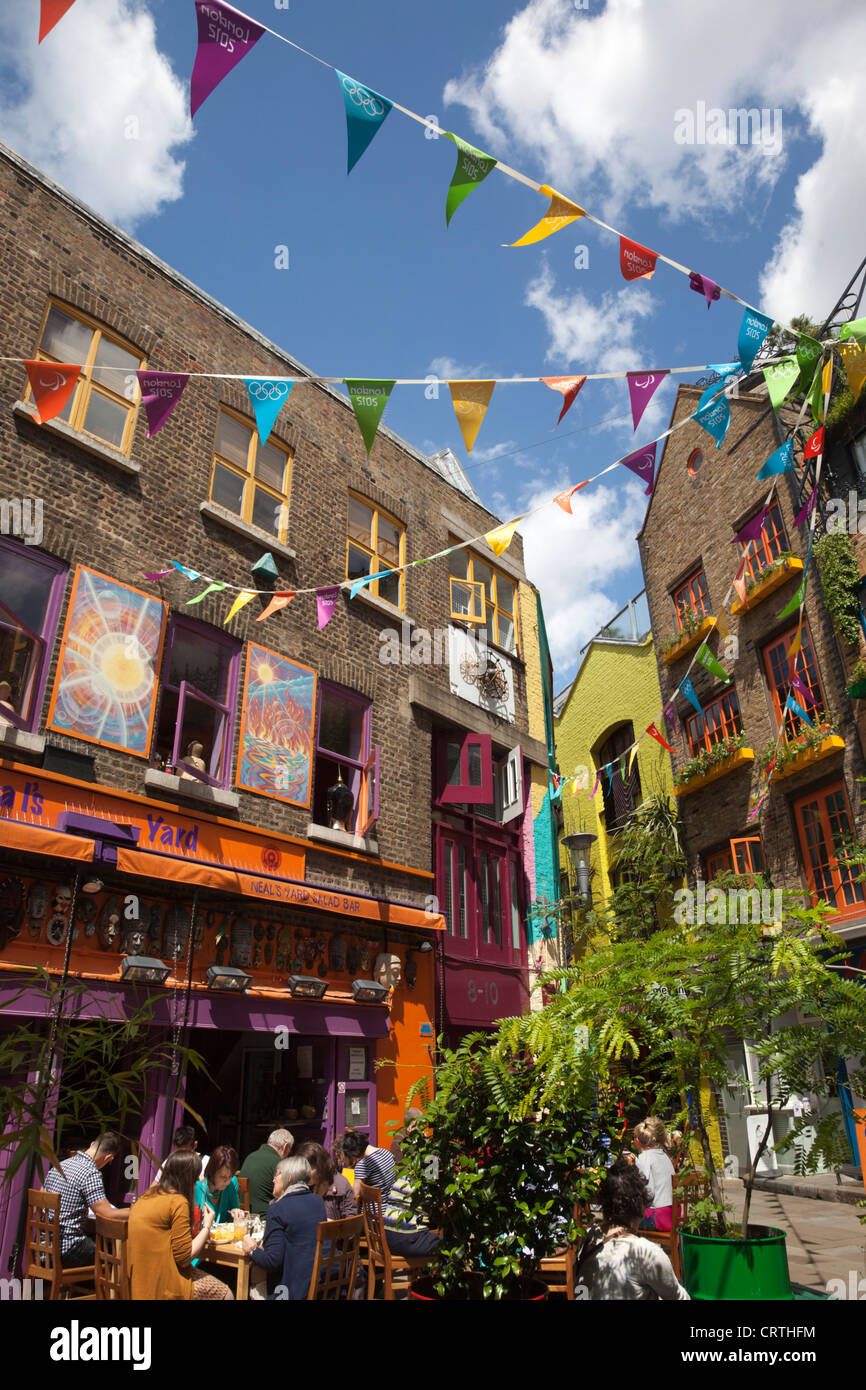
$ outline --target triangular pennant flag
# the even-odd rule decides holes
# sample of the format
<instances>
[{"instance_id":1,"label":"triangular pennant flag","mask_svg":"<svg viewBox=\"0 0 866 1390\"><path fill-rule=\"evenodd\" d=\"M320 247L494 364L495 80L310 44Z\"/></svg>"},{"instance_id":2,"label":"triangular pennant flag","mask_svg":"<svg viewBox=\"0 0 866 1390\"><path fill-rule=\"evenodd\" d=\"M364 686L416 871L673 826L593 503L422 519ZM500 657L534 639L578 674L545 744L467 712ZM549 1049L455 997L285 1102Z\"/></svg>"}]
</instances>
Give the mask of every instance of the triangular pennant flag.
<instances>
[{"instance_id":1,"label":"triangular pennant flag","mask_svg":"<svg viewBox=\"0 0 866 1390\"><path fill-rule=\"evenodd\" d=\"M289 396L293 383L278 379L256 378L243 378L253 408L260 440L262 444L266 444L281 408Z\"/></svg>"},{"instance_id":2,"label":"triangular pennant flag","mask_svg":"<svg viewBox=\"0 0 866 1390\"><path fill-rule=\"evenodd\" d=\"M539 190L541 194L550 198L550 204L547 211L540 221L510 246L521 247L538 242L585 215L585 210L558 193L549 186L543 184Z\"/></svg>"},{"instance_id":3,"label":"triangular pennant flag","mask_svg":"<svg viewBox=\"0 0 866 1390\"><path fill-rule=\"evenodd\" d=\"M156 572L144 573L143 577L148 581L155 582L164 577L175 572L171 569Z\"/></svg>"},{"instance_id":4,"label":"triangular pennant flag","mask_svg":"<svg viewBox=\"0 0 866 1390\"><path fill-rule=\"evenodd\" d=\"M75 0L41 0L40 24L38 42L41 42L72 6Z\"/></svg>"},{"instance_id":5,"label":"triangular pennant flag","mask_svg":"<svg viewBox=\"0 0 866 1390\"><path fill-rule=\"evenodd\" d=\"M810 727L814 727L810 718L790 693L786 702L786 709L790 710L794 713Z\"/></svg>"},{"instance_id":6,"label":"triangular pennant flag","mask_svg":"<svg viewBox=\"0 0 866 1390\"><path fill-rule=\"evenodd\" d=\"M658 730L654 721L647 727L646 731L649 735L670 752L674 753L675 750L665 740Z\"/></svg>"},{"instance_id":7,"label":"triangular pennant flag","mask_svg":"<svg viewBox=\"0 0 866 1390\"><path fill-rule=\"evenodd\" d=\"M520 518L517 518L485 534L484 538L497 556L501 556L509 547Z\"/></svg>"},{"instance_id":8,"label":"triangular pennant flag","mask_svg":"<svg viewBox=\"0 0 866 1390\"><path fill-rule=\"evenodd\" d=\"M780 619L789 616L798 609L805 600L806 592L806 580L805 577L786 605L776 616Z\"/></svg>"},{"instance_id":9,"label":"triangular pennant flag","mask_svg":"<svg viewBox=\"0 0 866 1390\"><path fill-rule=\"evenodd\" d=\"M451 132L446 132L446 137L456 145L458 153L457 162L448 191L446 202L446 225L449 225L454 212L465 199L488 175L496 167L497 161L469 144Z\"/></svg>"},{"instance_id":10,"label":"triangular pennant flag","mask_svg":"<svg viewBox=\"0 0 866 1390\"><path fill-rule=\"evenodd\" d=\"M856 403L866 379L866 350L852 341L839 344L844 368L848 378L849 387Z\"/></svg>"},{"instance_id":11,"label":"triangular pennant flag","mask_svg":"<svg viewBox=\"0 0 866 1390\"><path fill-rule=\"evenodd\" d=\"M669 701L663 711L663 716L667 723L672 733L676 731L676 711L673 701Z\"/></svg>"},{"instance_id":12,"label":"triangular pennant flag","mask_svg":"<svg viewBox=\"0 0 866 1390\"><path fill-rule=\"evenodd\" d=\"M655 467L657 440L653 442L621 461L622 465L632 471L646 483L645 496L651 496L654 485Z\"/></svg>"},{"instance_id":13,"label":"triangular pennant flag","mask_svg":"<svg viewBox=\"0 0 866 1390\"><path fill-rule=\"evenodd\" d=\"M350 599L354 599L359 592L368 585L397 572L392 569L372 573L354 581L350 590Z\"/></svg>"},{"instance_id":14,"label":"triangular pennant flag","mask_svg":"<svg viewBox=\"0 0 866 1390\"><path fill-rule=\"evenodd\" d=\"M743 373L742 365L738 362L729 362L725 363L708 364L708 370L716 373L719 377L726 378L730 376L734 376L741 377ZM717 386L721 384L717 382Z\"/></svg>"},{"instance_id":15,"label":"triangular pennant flag","mask_svg":"<svg viewBox=\"0 0 866 1390\"><path fill-rule=\"evenodd\" d=\"M628 766L628 774L630 777L633 764L638 751L638 745L636 742L632 747L630 751Z\"/></svg>"},{"instance_id":16,"label":"triangular pennant flag","mask_svg":"<svg viewBox=\"0 0 866 1390\"><path fill-rule=\"evenodd\" d=\"M720 449L730 422L730 407L728 399L724 393L722 383L716 381L704 391L694 416L695 422L699 425L716 440L716 447Z\"/></svg>"},{"instance_id":17,"label":"triangular pennant flag","mask_svg":"<svg viewBox=\"0 0 866 1390\"><path fill-rule=\"evenodd\" d=\"M281 591L274 594L266 607L257 617L256 621L262 621L286 607L295 596L295 591Z\"/></svg>"},{"instance_id":18,"label":"triangular pennant flag","mask_svg":"<svg viewBox=\"0 0 866 1390\"><path fill-rule=\"evenodd\" d=\"M725 640L729 634L729 628L726 615L724 611L722 611L716 624L716 630L721 640Z\"/></svg>"},{"instance_id":19,"label":"triangular pennant flag","mask_svg":"<svg viewBox=\"0 0 866 1390\"><path fill-rule=\"evenodd\" d=\"M761 535L770 507L765 506L739 530L732 540L732 543L739 543L745 546L756 540Z\"/></svg>"},{"instance_id":20,"label":"triangular pennant flag","mask_svg":"<svg viewBox=\"0 0 866 1390\"><path fill-rule=\"evenodd\" d=\"M558 425L573 403L586 380L586 376L561 376L542 378L538 379L551 389L560 391L563 395L563 405L556 423Z\"/></svg>"},{"instance_id":21,"label":"triangular pennant flag","mask_svg":"<svg viewBox=\"0 0 866 1390\"><path fill-rule=\"evenodd\" d=\"M191 606L199 603L207 596L211 593L216 592L224 591L227 587L226 583L215 581L211 581L203 591L193 598L187 601L186 606Z\"/></svg>"},{"instance_id":22,"label":"triangular pennant flag","mask_svg":"<svg viewBox=\"0 0 866 1390\"><path fill-rule=\"evenodd\" d=\"M495 380L480 380L476 381L448 381L454 409L467 452L471 452L487 410L495 385Z\"/></svg>"},{"instance_id":23,"label":"triangular pennant flag","mask_svg":"<svg viewBox=\"0 0 866 1390\"><path fill-rule=\"evenodd\" d=\"M704 719L704 713L699 701L690 677L686 676L680 684L679 689L688 701L692 704L700 718Z\"/></svg>"},{"instance_id":24,"label":"triangular pennant flag","mask_svg":"<svg viewBox=\"0 0 866 1390\"><path fill-rule=\"evenodd\" d=\"M822 375L820 371L816 371L808 397L808 401L811 411L813 420L816 425L820 425L824 419L824 391L822 381Z\"/></svg>"},{"instance_id":25,"label":"triangular pennant flag","mask_svg":"<svg viewBox=\"0 0 866 1390\"><path fill-rule=\"evenodd\" d=\"M807 442L804 448L804 458L815 458L823 453L824 445L824 426L821 426L818 430L814 432Z\"/></svg>"},{"instance_id":26,"label":"triangular pennant flag","mask_svg":"<svg viewBox=\"0 0 866 1390\"><path fill-rule=\"evenodd\" d=\"M393 103L385 97L348 76L335 69L344 99L347 122L348 150L348 174L364 153L392 108Z\"/></svg>"},{"instance_id":27,"label":"triangular pennant flag","mask_svg":"<svg viewBox=\"0 0 866 1390\"><path fill-rule=\"evenodd\" d=\"M795 357L789 356L776 363L765 366L762 369L768 389L769 398L773 409L777 410L790 393L799 376L799 368Z\"/></svg>"},{"instance_id":28,"label":"triangular pennant flag","mask_svg":"<svg viewBox=\"0 0 866 1390\"><path fill-rule=\"evenodd\" d=\"M223 625L227 625L230 620L248 603L256 596L256 590L243 590L236 596L228 613L224 621Z\"/></svg>"},{"instance_id":29,"label":"triangular pennant flag","mask_svg":"<svg viewBox=\"0 0 866 1390\"><path fill-rule=\"evenodd\" d=\"M789 439L776 450L771 455L764 463L757 476L758 480L764 480L770 477L784 473L793 469L793 440Z\"/></svg>"},{"instance_id":30,"label":"triangular pennant flag","mask_svg":"<svg viewBox=\"0 0 866 1390\"><path fill-rule=\"evenodd\" d=\"M786 655L786 659L790 665L792 672L796 669L796 664L797 658L802 648L802 616L795 635Z\"/></svg>"},{"instance_id":31,"label":"triangular pennant flag","mask_svg":"<svg viewBox=\"0 0 866 1390\"><path fill-rule=\"evenodd\" d=\"M790 684L794 690L795 688L805 703L811 706L816 706L816 701L812 693L798 674L794 673L791 679Z\"/></svg>"},{"instance_id":32,"label":"triangular pennant flag","mask_svg":"<svg viewBox=\"0 0 866 1390\"><path fill-rule=\"evenodd\" d=\"M620 240L620 266L622 275L628 282L640 278L651 279L656 267L657 257L656 253L621 235Z\"/></svg>"},{"instance_id":33,"label":"triangular pennant flag","mask_svg":"<svg viewBox=\"0 0 866 1390\"><path fill-rule=\"evenodd\" d=\"M804 524L809 518L814 508L817 497L817 483L813 488L805 504L795 518L794 525L798 527Z\"/></svg>"},{"instance_id":34,"label":"triangular pennant flag","mask_svg":"<svg viewBox=\"0 0 866 1390\"><path fill-rule=\"evenodd\" d=\"M619 763L619 772L621 781L625 783L626 777L626 753L624 752L621 757Z\"/></svg>"},{"instance_id":35,"label":"triangular pennant flag","mask_svg":"<svg viewBox=\"0 0 866 1390\"><path fill-rule=\"evenodd\" d=\"M751 309L746 309L739 329L737 347L739 360L747 374L751 371L756 356L762 345L773 322L772 318Z\"/></svg>"},{"instance_id":36,"label":"triangular pennant flag","mask_svg":"<svg viewBox=\"0 0 866 1390\"><path fill-rule=\"evenodd\" d=\"M584 481L557 495L552 499L565 511L572 516L571 500L576 492L587 485L588 480Z\"/></svg>"},{"instance_id":37,"label":"triangular pennant flag","mask_svg":"<svg viewBox=\"0 0 866 1390\"><path fill-rule=\"evenodd\" d=\"M839 336L840 341L853 340L862 346L866 345L866 317L850 321L841 327Z\"/></svg>"},{"instance_id":38,"label":"triangular pennant flag","mask_svg":"<svg viewBox=\"0 0 866 1390\"><path fill-rule=\"evenodd\" d=\"M190 95L190 113L193 118L198 109L224 78L249 52L265 31L263 27L222 0L195 0L198 28L198 45L191 78Z\"/></svg>"},{"instance_id":39,"label":"triangular pennant flag","mask_svg":"<svg viewBox=\"0 0 866 1390\"><path fill-rule=\"evenodd\" d=\"M689 284L691 289L704 295L709 309L711 302L719 299L721 291L717 283L711 279L696 272L690 272Z\"/></svg>"},{"instance_id":40,"label":"triangular pennant flag","mask_svg":"<svg viewBox=\"0 0 866 1390\"><path fill-rule=\"evenodd\" d=\"M592 792L589 799L592 800L594 797L598 789L600 781L600 772L597 771L595 780Z\"/></svg>"},{"instance_id":41,"label":"triangular pennant flag","mask_svg":"<svg viewBox=\"0 0 866 1390\"><path fill-rule=\"evenodd\" d=\"M820 342L808 335L803 334L799 336L796 348L796 358L799 370L798 388L802 391L807 389L812 382L817 364L823 350Z\"/></svg>"},{"instance_id":42,"label":"triangular pennant flag","mask_svg":"<svg viewBox=\"0 0 866 1390\"><path fill-rule=\"evenodd\" d=\"M340 586L329 586L316 590L317 614L318 629L322 630L333 617L340 591Z\"/></svg>"},{"instance_id":43,"label":"triangular pennant flag","mask_svg":"<svg viewBox=\"0 0 866 1390\"><path fill-rule=\"evenodd\" d=\"M825 396L830 392L832 383L833 361L832 356L830 356L824 366L822 376L822 390Z\"/></svg>"},{"instance_id":44,"label":"triangular pennant flag","mask_svg":"<svg viewBox=\"0 0 866 1390\"><path fill-rule=\"evenodd\" d=\"M345 383L364 442L367 453L369 455L384 410L395 382L375 379L369 380L345 379Z\"/></svg>"},{"instance_id":45,"label":"triangular pennant flag","mask_svg":"<svg viewBox=\"0 0 866 1390\"><path fill-rule=\"evenodd\" d=\"M744 555L732 582L742 604L746 604L746 592L745 576L746 558Z\"/></svg>"},{"instance_id":46,"label":"triangular pennant flag","mask_svg":"<svg viewBox=\"0 0 866 1390\"><path fill-rule=\"evenodd\" d=\"M613 779L613 764L607 764L604 769L607 777L608 787L608 793L612 793Z\"/></svg>"},{"instance_id":47,"label":"triangular pennant flag","mask_svg":"<svg viewBox=\"0 0 866 1390\"><path fill-rule=\"evenodd\" d=\"M730 679L719 662L710 650L705 641L701 646L696 656L696 661L700 664L709 672L726 683L730 683Z\"/></svg>"},{"instance_id":48,"label":"triangular pennant flag","mask_svg":"<svg viewBox=\"0 0 866 1390\"><path fill-rule=\"evenodd\" d=\"M658 387L668 372L664 371L649 373L627 373L629 396L632 413L634 428L636 430L650 400Z\"/></svg>"},{"instance_id":49,"label":"triangular pennant flag","mask_svg":"<svg viewBox=\"0 0 866 1390\"><path fill-rule=\"evenodd\" d=\"M35 360L24 361L37 411L37 422L43 424L57 416L64 408L72 393L81 370L81 365L63 364Z\"/></svg>"},{"instance_id":50,"label":"triangular pennant flag","mask_svg":"<svg viewBox=\"0 0 866 1390\"><path fill-rule=\"evenodd\" d=\"M136 374L140 388L147 421L146 437L151 438L160 430L177 405L189 379L189 374L146 371L138 370Z\"/></svg>"},{"instance_id":51,"label":"triangular pennant flag","mask_svg":"<svg viewBox=\"0 0 866 1390\"><path fill-rule=\"evenodd\" d=\"M183 565L179 562L171 561L173 567L191 581L195 581L202 577L200 573Z\"/></svg>"}]
</instances>

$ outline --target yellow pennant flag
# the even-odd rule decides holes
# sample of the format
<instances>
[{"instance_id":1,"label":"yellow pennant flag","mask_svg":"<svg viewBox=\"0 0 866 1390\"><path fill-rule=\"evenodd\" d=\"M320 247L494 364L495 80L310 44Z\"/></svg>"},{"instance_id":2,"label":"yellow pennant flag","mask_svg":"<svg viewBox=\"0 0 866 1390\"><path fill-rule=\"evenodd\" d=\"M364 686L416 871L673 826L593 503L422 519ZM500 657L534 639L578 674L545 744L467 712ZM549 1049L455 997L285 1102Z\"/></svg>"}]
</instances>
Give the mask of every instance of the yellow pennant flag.
<instances>
[{"instance_id":1,"label":"yellow pennant flag","mask_svg":"<svg viewBox=\"0 0 866 1390\"><path fill-rule=\"evenodd\" d=\"M722 612L716 625L716 629L719 635L720 639L725 640L729 634L729 629L726 618L725 613Z\"/></svg>"},{"instance_id":2,"label":"yellow pennant flag","mask_svg":"<svg viewBox=\"0 0 866 1390\"><path fill-rule=\"evenodd\" d=\"M548 185L542 185L539 191L552 200L546 213L539 222L511 246L518 247L532 244L540 241L585 215L585 210L558 193Z\"/></svg>"},{"instance_id":3,"label":"yellow pennant flag","mask_svg":"<svg viewBox=\"0 0 866 1390\"><path fill-rule=\"evenodd\" d=\"M495 380L477 381L467 381L449 381L449 387L455 412L467 452L471 451L484 418L495 384Z\"/></svg>"},{"instance_id":4,"label":"yellow pennant flag","mask_svg":"<svg viewBox=\"0 0 866 1390\"><path fill-rule=\"evenodd\" d=\"M509 547L520 518L487 532L484 538L497 556L501 556Z\"/></svg>"},{"instance_id":5,"label":"yellow pennant flag","mask_svg":"<svg viewBox=\"0 0 866 1390\"><path fill-rule=\"evenodd\" d=\"M224 626L249 602L255 597L256 590L245 590L237 595L224 621Z\"/></svg>"},{"instance_id":6,"label":"yellow pennant flag","mask_svg":"<svg viewBox=\"0 0 866 1390\"><path fill-rule=\"evenodd\" d=\"M802 648L802 615L796 633L796 634L787 653L787 659L793 668L796 659Z\"/></svg>"},{"instance_id":7,"label":"yellow pennant flag","mask_svg":"<svg viewBox=\"0 0 866 1390\"><path fill-rule=\"evenodd\" d=\"M851 391L856 402L866 380L866 349L851 341L846 341L838 344Z\"/></svg>"},{"instance_id":8,"label":"yellow pennant flag","mask_svg":"<svg viewBox=\"0 0 866 1390\"><path fill-rule=\"evenodd\" d=\"M628 768L628 773L630 777L634 760L638 751L638 744L634 744L631 749L630 754Z\"/></svg>"}]
</instances>

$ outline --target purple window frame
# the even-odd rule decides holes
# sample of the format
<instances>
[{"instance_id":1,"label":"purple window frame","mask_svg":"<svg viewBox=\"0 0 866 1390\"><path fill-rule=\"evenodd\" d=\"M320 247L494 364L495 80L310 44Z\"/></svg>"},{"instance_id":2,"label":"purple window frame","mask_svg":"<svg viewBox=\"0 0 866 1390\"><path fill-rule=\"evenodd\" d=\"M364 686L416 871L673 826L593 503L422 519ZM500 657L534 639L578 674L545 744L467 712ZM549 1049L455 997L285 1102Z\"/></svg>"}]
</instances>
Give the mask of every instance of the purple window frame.
<instances>
[{"instance_id":1,"label":"purple window frame","mask_svg":"<svg viewBox=\"0 0 866 1390\"><path fill-rule=\"evenodd\" d=\"M22 707L27 700L28 711L26 715L13 711L4 711L4 718L16 728L32 734L39 725L54 645L68 572L68 565L43 552L5 538L0 540L0 548L41 565L52 573L49 595L40 633L33 632L18 619L10 623L11 610L0 601L0 629L22 632L39 646L39 655L30 672L22 698Z\"/></svg>"},{"instance_id":2,"label":"purple window frame","mask_svg":"<svg viewBox=\"0 0 866 1390\"><path fill-rule=\"evenodd\" d=\"M172 767L180 767L197 780L218 788L226 788L230 785L234 732L235 711L237 706L241 644L192 619L171 614L160 681L160 716L163 694L167 690L178 694L178 705L172 756ZM229 661L226 684L226 703L222 704L199 690L193 684L182 679L176 688L168 683L175 634L179 628L184 628L201 636L227 651ZM185 762L180 755L182 739L184 706L188 694L195 699L224 714L222 739L211 751L208 773L203 773ZM155 740L159 721L159 715L153 728Z\"/></svg>"},{"instance_id":3,"label":"purple window frame","mask_svg":"<svg viewBox=\"0 0 866 1390\"><path fill-rule=\"evenodd\" d=\"M354 802L354 820L356 828L353 833L364 835L378 818L379 810L380 746L371 744L371 716L372 704L370 700L332 682L321 681L316 724L316 741L315 752L316 760L320 756L338 764L345 775L347 770L351 769L351 780L346 781L352 793ZM334 695L344 703L355 705L361 709L363 717L360 758L355 759L329 749L320 742L322 713L328 694ZM361 789L365 786L369 787L371 777L373 784L372 804L365 804L366 817L362 826Z\"/></svg>"}]
</instances>

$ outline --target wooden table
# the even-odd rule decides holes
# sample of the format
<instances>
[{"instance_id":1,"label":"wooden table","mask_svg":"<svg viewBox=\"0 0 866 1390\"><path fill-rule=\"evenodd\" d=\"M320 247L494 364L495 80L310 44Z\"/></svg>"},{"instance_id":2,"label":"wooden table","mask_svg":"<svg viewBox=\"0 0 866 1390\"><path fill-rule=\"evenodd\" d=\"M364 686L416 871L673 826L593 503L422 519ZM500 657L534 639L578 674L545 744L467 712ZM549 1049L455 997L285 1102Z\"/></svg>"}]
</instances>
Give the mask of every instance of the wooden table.
<instances>
[{"instance_id":1,"label":"wooden table","mask_svg":"<svg viewBox=\"0 0 866 1390\"><path fill-rule=\"evenodd\" d=\"M249 1299L251 1256L243 1253L242 1242L217 1242L210 1238L199 1257L200 1262L234 1268L237 1272L237 1280L236 1299L241 1302Z\"/></svg>"}]
</instances>

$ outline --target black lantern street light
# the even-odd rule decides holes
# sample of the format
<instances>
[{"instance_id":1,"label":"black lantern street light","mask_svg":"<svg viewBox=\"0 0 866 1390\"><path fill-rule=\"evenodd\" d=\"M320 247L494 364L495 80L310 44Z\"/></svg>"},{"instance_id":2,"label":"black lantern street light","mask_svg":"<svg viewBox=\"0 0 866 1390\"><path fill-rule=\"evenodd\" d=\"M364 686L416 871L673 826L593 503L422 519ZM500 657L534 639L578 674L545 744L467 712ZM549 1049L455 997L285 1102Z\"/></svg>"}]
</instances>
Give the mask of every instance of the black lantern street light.
<instances>
[{"instance_id":1,"label":"black lantern street light","mask_svg":"<svg viewBox=\"0 0 866 1390\"><path fill-rule=\"evenodd\" d=\"M578 887L578 895L586 906L591 906L590 869L590 848L597 838L595 834L588 832L576 832L563 837L563 843L569 851Z\"/></svg>"}]
</instances>

